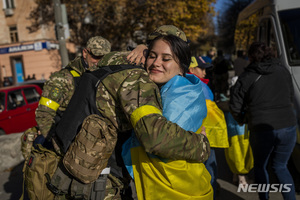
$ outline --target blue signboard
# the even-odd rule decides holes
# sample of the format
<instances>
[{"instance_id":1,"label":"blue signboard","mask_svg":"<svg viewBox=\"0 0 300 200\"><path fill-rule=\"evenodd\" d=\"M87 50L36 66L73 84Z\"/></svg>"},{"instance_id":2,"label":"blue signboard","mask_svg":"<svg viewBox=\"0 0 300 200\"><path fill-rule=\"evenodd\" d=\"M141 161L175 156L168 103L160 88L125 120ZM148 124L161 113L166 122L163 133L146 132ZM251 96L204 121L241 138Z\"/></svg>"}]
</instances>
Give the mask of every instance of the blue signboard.
<instances>
[{"instance_id":1,"label":"blue signboard","mask_svg":"<svg viewBox=\"0 0 300 200\"><path fill-rule=\"evenodd\" d=\"M23 45L7 47L3 48L0 48L0 54L5 54L18 52L34 50L34 51L38 51L44 49L50 49L50 45L49 42L35 42L37 43Z\"/></svg>"},{"instance_id":2,"label":"blue signboard","mask_svg":"<svg viewBox=\"0 0 300 200\"><path fill-rule=\"evenodd\" d=\"M16 77L17 83L25 82L24 81L24 77L22 64L21 62L17 62L15 63Z\"/></svg>"}]
</instances>

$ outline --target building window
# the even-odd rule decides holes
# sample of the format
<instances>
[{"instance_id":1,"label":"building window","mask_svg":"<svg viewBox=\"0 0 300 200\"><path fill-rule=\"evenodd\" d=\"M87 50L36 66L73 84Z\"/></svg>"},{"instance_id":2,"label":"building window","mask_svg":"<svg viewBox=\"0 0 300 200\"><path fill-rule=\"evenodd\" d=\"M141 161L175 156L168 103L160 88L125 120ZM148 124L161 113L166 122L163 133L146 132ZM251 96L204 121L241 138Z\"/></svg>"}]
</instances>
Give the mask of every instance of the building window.
<instances>
[{"instance_id":1,"label":"building window","mask_svg":"<svg viewBox=\"0 0 300 200\"><path fill-rule=\"evenodd\" d=\"M14 1L15 0L3 0L3 9L15 8Z\"/></svg>"},{"instance_id":2,"label":"building window","mask_svg":"<svg viewBox=\"0 0 300 200\"><path fill-rule=\"evenodd\" d=\"M18 39L18 35L17 28L16 26L11 26L13 27L9 27L11 42L14 43L15 43L19 41Z\"/></svg>"}]
</instances>

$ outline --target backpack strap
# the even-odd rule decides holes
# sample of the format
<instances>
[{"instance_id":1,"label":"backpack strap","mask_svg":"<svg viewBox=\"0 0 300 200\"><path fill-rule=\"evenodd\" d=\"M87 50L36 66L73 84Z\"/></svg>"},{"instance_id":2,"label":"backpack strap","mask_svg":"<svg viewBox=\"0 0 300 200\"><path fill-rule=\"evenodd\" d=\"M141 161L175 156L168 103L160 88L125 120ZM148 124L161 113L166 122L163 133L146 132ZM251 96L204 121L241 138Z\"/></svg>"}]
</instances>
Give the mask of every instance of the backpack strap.
<instances>
[{"instance_id":1,"label":"backpack strap","mask_svg":"<svg viewBox=\"0 0 300 200\"><path fill-rule=\"evenodd\" d=\"M73 77L75 85L75 90L78 85L81 77L81 76L77 71L68 66L64 68L67 69Z\"/></svg>"},{"instance_id":2,"label":"backpack strap","mask_svg":"<svg viewBox=\"0 0 300 200\"><path fill-rule=\"evenodd\" d=\"M254 80L252 84L251 84L247 90L245 95L246 99L248 99L250 90L254 88L255 85L261 77L263 75L259 74ZM244 124L248 123L247 121L247 117L246 117L248 109L247 101L246 103L245 100L242 107L242 111L244 114L244 120L242 120L246 123Z\"/></svg>"},{"instance_id":3,"label":"backpack strap","mask_svg":"<svg viewBox=\"0 0 300 200\"><path fill-rule=\"evenodd\" d=\"M97 70L92 72L88 71L84 73L81 77L80 81L69 103L67 108L64 113L59 122L56 126L55 133L56 140L62 151L62 152L66 153L68 148L79 131L82 123L85 118L89 115L94 114L102 115L98 110L96 104L96 91L99 84L104 79L109 75L123 70L137 68L144 69L140 66L126 65L112 65L110 66L104 66Z\"/></svg>"},{"instance_id":4,"label":"backpack strap","mask_svg":"<svg viewBox=\"0 0 300 200\"><path fill-rule=\"evenodd\" d=\"M61 110L57 109L56 114L54 118L54 124L52 124L52 125L46 139L46 141L50 142L52 137L55 135L55 130L58 123L61 120L63 113ZM81 76L77 71L73 69L69 66L68 66L64 68L67 69L73 77L74 81L74 87L75 87L74 91L75 91L79 84Z\"/></svg>"},{"instance_id":5,"label":"backpack strap","mask_svg":"<svg viewBox=\"0 0 300 200\"><path fill-rule=\"evenodd\" d=\"M247 96L249 96L250 89L251 91L253 89L255 85L261 77L263 75L259 74L254 80L247 90L246 93Z\"/></svg>"}]
</instances>

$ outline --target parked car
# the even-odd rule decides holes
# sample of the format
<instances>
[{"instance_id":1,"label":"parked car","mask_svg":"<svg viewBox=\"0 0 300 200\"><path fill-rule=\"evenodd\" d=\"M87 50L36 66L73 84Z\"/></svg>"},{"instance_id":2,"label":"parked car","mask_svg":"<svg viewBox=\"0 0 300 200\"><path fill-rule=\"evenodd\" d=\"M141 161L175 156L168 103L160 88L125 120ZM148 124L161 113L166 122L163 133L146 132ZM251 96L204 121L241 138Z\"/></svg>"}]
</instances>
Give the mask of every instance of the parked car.
<instances>
[{"instance_id":1,"label":"parked car","mask_svg":"<svg viewBox=\"0 0 300 200\"><path fill-rule=\"evenodd\" d=\"M30 84L38 85L43 91L43 87L46 80L26 80L26 81L19 83L15 84L18 86L25 85L30 85L28 84L32 85Z\"/></svg>"},{"instance_id":2,"label":"parked car","mask_svg":"<svg viewBox=\"0 0 300 200\"><path fill-rule=\"evenodd\" d=\"M36 126L35 115L35 111L38 105L40 97L41 97L42 91L40 87L36 85L23 85L19 86L12 86L0 88L0 135L15 133L22 132L31 127Z\"/></svg>"}]
</instances>

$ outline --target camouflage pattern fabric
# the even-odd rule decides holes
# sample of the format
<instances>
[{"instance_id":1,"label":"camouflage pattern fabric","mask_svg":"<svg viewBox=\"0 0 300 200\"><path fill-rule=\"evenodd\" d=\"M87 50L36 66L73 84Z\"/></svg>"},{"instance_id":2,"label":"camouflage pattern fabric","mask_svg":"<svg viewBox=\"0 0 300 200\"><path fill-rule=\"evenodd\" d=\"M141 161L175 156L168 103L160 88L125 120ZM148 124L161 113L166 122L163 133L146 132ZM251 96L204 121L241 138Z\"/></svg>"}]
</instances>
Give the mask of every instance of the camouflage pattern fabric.
<instances>
[{"instance_id":1,"label":"camouflage pattern fabric","mask_svg":"<svg viewBox=\"0 0 300 200\"><path fill-rule=\"evenodd\" d=\"M28 129L22 134L21 139L21 151L23 156L26 161L27 159L30 155L33 144L33 142L36 137L38 133L38 131L36 127L33 127Z\"/></svg>"},{"instance_id":2,"label":"camouflage pattern fabric","mask_svg":"<svg viewBox=\"0 0 300 200\"><path fill-rule=\"evenodd\" d=\"M110 174L109 173L106 185L105 193L105 197L104 200L120 200L122 199L121 195L121 191L123 188L124 187L122 182L117 178L114 176Z\"/></svg>"},{"instance_id":3,"label":"camouflage pattern fabric","mask_svg":"<svg viewBox=\"0 0 300 200\"><path fill-rule=\"evenodd\" d=\"M98 56L102 56L110 52L111 50L111 45L109 41L104 38L100 36L97 36L93 37L88 40L86 48L90 49L93 55Z\"/></svg>"},{"instance_id":4,"label":"camouflage pattern fabric","mask_svg":"<svg viewBox=\"0 0 300 200\"><path fill-rule=\"evenodd\" d=\"M97 106L102 115L105 117L109 126L113 126L116 130L125 131L133 128L130 119L132 113L138 108L142 106L149 105L155 107L160 110L162 109L160 93L157 85L150 80L146 71L141 69L132 69L109 75L98 87L96 95ZM137 137L147 152L166 158L175 159L181 159L191 161L203 162L208 158L210 150L208 139L204 135L186 131L176 124L172 123L160 114L149 114L139 120L134 129ZM99 67L107 65L123 64L127 64L125 59L129 52L111 52L103 57L103 58L98 64ZM111 145L115 145L116 141L111 141Z\"/></svg>"},{"instance_id":5,"label":"camouflage pattern fabric","mask_svg":"<svg viewBox=\"0 0 300 200\"><path fill-rule=\"evenodd\" d=\"M159 89L156 84L150 80L147 71L140 69L129 69L110 75L98 86L96 96L96 103L99 110L104 117L108 126L115 129L112 133L122 132L133 128L130 119L132 113L138 108L147 105L155 107L161 111L162 107L160 93ZM136 124L134 128L137 137L147 152L166 158L173 159L181 159L191 161L202 162L206 161L210 153L210 146L207 137L201 134L196 134L192 132L186 131L177 125L169 121L160 114L150 114L141 118ZM112 52L105 55L98 64L99 67L103 66L112 65L127 64L126 57L129 52ZM117 189L108 184L105 199L119 198ZM116 139L110 141L110 145L116 146Z\"/></svg>"},{"instance_id":6,"label":"camouflage pattern fabric","mask_svg":"<svg viewBox=\"0 0 300 200\"><path fill-rule=\"evenodd\" d=\"M61 111L65 110L74 92L75 87L74 86L74 78L67 69L63 69L56 72L51 75L44 85L42 96L55 102L60 105L58 109ZM36 120L39 128L43 136L46 137L51 127L54 122L54 118L56 115L56 111L46 106L39 104L39 105L36 111ZM85 70L85 69L81 62L81 57L77 57L67 65L76 71L80 76Z\"/></svg>"},{"instance_id":7,"label":"camouflage pattern fabric","mask_svg":"<svg viewBox=\"0 0 300 200\"><path fill-rule=\"evenodd\" d=\"M117 140L117 132L123 132L133 128L130 119L133 112L138 108L144 106L150 106L154 107L158 110L162 111L160 92L156 84L150 80L146 71L142 69L128 69L108 76L99 84L96 94L96 104L98 109L104 118L103 120L111 130L110 134L112 134L111 139L107 143L111 147L115 147ZM190 161L203 162L208 158L210 150L208 139L204 135L186 131L176 124L172 123L160 114L153 113L142 117L136 124L134 128L137 137L147 152L166 158L173 159L181 159ZM73 76L65 69L53 74L44 86L43 96L56 102L60 105L58 109L65 110L74 92ZM36 114L36 119L43 135L47 134L53 122L53 118L55 115L55 111L43 105L39 105ZM98 67L109 65L128 64L126 60L128 52L114 52L106 54L98 64ZM108 181L107 199L118 196L118 191L120 187L111 186L110 190ZM85 70L78 59L75 65L75 62L69 65L80 74Z\"/></svg>"},{"instance_id":8,"label":"camouflage pattern fabric","mask_svg":"<svg viewBox=\"0 0 300 200\"><path fill-rule=\"evenodd\" d=\"M187 38L184 32L180 29L173 25L163 25L156 29L155 31L148 35L148 40L152 40L156 38L157 36L162 35L174 35L180 38L186 42L188 42Z\"/></svg>"},{"instance_id":9,"label":"camouflage pattern fabric","mask_svg":"<svg viewBox=\"0 0 300 200\"><path fill-rule=\"evenodd\" d=\"M115 51L109 53L101 59L98 63L98 67L105 66L114 65L129 64L129 63L126 58L130 51L125 51L121 52Z\"/></svg>"}]
</instances>

